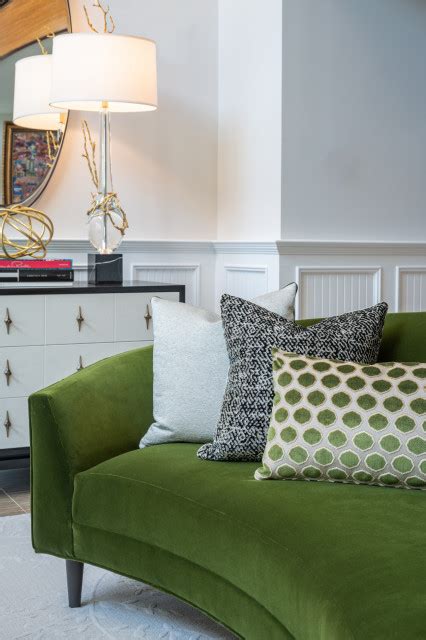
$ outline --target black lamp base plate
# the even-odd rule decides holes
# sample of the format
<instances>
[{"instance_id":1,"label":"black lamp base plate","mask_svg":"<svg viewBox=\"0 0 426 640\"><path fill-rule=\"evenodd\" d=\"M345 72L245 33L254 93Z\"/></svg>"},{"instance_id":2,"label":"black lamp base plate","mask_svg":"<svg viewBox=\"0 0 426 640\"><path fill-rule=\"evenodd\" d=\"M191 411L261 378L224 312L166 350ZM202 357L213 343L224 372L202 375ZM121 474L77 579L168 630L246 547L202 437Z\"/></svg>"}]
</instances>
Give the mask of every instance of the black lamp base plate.
<instances>
[{"instance_id":1,"label":"black lamp base plate","mask_svg":"<svg viewBox=\"0 0 426 640\"><path fill-rule=\"evenodd\" d=\"M89 284L122 284L123 280L123 258L122 254L88 254L88 280Z\"/></svg>"}]
</instances>

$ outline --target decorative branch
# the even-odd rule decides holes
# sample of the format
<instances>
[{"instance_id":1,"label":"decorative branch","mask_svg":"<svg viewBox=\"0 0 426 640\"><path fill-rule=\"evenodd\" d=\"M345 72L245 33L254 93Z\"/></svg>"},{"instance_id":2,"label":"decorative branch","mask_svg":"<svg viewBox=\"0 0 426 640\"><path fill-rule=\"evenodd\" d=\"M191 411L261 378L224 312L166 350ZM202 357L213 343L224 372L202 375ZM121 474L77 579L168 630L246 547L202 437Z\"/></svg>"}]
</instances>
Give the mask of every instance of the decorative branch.
<instances>
[{"instance_id":1,"label":"decorative branch","mask_svg":"<svg viewBox=\"0 0 426 640\"><path fill-rule=\"evenodd\" d=\"M37 41L39 45L42 55L48 55L48 51L47 50L43 44L40 38L37 38Z\"/></svg>"},{"instance_id":2,"label":"decorative branch","mask_svg":"<svg viewBox=\"0 0 426 640\"><path fill-rule=\"evenodd\" d=\"M53 167L57 154L59 147L59 143L55 136L51 130L47 130L46 133L47 150L49 159L49 162L47 162L48 167L51 168Z\"/></svg>"},{"instance_id":3,"label":"decorative branch","mask_svg":"<svg viewBox=\"0 0 426 640\"><path fill-rule=\"evenodd\" d=\"M99 216L100 215L108 218L114 228L120 231L121 235L124 236L126 230L129 227L126 215L120 204L117 194L115 192L109 193L100 200L94 200L91 207L86 214L90 217L95 214ZM111 209L115 209L115 212L120 219L121 217L121 224L117 224L114 220L111 214Z\"/></svg>"},{"instance_id":4,"label":"decorative branch","mask_svg":"<svg viewBox=\"0 0 426 640\"><path fill-rule=\"evenodd\" d=\"M103 15L103 20L104 24L103 33L113 33L115 29L115 23L110 13L110 9L108 4L105 9L101 4L100 0L96 0L92 6L97 9L101 11ZM99 33L91 21L89 15L86 5L83 4L83 7L87 23L91 31L95 33Z\"/></svg>"},{"instance_id":5,"label":"decorative branch","mask_svg":"<svg viewBox=\"0 0 426 640\"><path fill-rule=\"evenodd\" d=\"M42 55L48 55L48 52L40 38L37 38L37 41L39 45ZM49 32L43 37L52 39L55 37L55 33L53 32Z\"/></svg>"},{"instance_id":6,"label":"decorative branch","mask_svg":"<svg viewBox=\"0 0 426 640\"><path fill-rule=\"evenodd\" d=\"M89 126L85 119L82 123L82 128L84 140L84 152L81 156L86 159L92 181L97 191L99 191L99 181L97 168L96 161L96 143L92 138ZM90 155L89 152L89 146L90 148Z\"/></svg>"},{"instance_id":7,"label":"decorative branch","mask_svg":"<svg viewBox=\"0 0 426 640\"><path fill-rule=\"evenodd\" d=\"M53 164L53 156L52 151L50 131L46 131L46 138L49 161L47 164L48 164L49 168L52 168Z\"/></svg>"},{"instance_id":8,"label":"decorative branch","mask_svg":"<svg viewBox=\"0 0 426 640\"><path fill-rule=\"evenodd\" d=\"M90 20L87 9L85 5L83 5L83 7L85 14L87 23L89 27L92 32L99 33Z\"/></svg>"}]
</instances>

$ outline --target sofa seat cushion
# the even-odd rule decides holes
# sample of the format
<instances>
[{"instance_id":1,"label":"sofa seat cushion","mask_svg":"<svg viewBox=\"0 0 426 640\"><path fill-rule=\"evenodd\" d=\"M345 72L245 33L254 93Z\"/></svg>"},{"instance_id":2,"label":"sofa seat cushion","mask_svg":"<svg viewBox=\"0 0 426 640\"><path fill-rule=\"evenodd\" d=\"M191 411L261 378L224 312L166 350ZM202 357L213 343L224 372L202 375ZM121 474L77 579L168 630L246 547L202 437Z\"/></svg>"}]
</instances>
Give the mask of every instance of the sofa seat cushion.
<instances>
[{"instance_id":1,"label":"sofa seat cushion","mask_svg":"<svg viewBox=\"0 0 426 640\"><path fill-rule=\"evenodd\" d=\"M77 475L73 503L73 520L78 526L80 539L86 527L117 534L123 542L117 553L126 554L125 538L151 545L200 567L206 575L213 574L234 586L259 603L297 639L321 640L405 638L409 640L423 637L426 626L426 553L426 493L387 488L326 483L292 482L258 482L253 479L256 463L202 461L196 457L197 444L165 444L123 454Z\"/></svg>"}]
</instances>

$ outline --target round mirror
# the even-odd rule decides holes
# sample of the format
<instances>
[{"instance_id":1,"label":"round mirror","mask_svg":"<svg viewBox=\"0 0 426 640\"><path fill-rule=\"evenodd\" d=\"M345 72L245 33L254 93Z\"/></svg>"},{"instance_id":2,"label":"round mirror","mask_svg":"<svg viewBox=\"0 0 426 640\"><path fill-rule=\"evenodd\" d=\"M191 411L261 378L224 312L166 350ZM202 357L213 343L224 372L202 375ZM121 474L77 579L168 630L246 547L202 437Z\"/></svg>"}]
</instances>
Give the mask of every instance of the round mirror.
<instances>
[{"instance_id":1,"label":"round mirror","mask_svg":"<svg viewBox=\"0 0 426 640\"><path fill-rule=\"evenodd\" d=\"M29 206L38 198L46 186L54 170L63 144L68 114L49 107L50 58L53 34L71 30L68 0L0 0L0 207L18 204Z\"/></svg>"}]
</instances>

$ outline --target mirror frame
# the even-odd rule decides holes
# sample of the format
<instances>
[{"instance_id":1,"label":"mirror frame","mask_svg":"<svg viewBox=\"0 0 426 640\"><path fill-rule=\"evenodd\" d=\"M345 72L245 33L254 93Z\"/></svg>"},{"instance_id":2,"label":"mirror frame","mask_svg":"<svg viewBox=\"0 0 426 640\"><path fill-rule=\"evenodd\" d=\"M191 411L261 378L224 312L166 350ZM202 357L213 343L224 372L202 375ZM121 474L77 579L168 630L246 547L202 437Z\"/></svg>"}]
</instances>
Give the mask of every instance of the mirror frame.
<instances>
[{"instance_id":1,"label":"mirror frame","mask_svg":"<svg viewBox=\"0 0 426 640\"><path fill-rule=\"evenodd\" d=\"M0 203L0 209L15 206L31 207L41 196L48 184L56 168L64 143L69 121L69 111L68 111L62 137L56 156L50 169L42 182L29 197L18 203ZM72 33L72 24L69 0L63 0L65 5L68 18L68 33ZM36 43L37 39L27 42L23 45L15 49L10 51L7 55L0 58L0 63L13 53L22 49L29 45ZM5 140L3 140L3 163L3 174L0 179L5 180L6 174L5 160L6 154ZM12 0L0 0L0 19L1 17L1 9L7 6L7 4Z\"/></svg>"}]
</instances>

